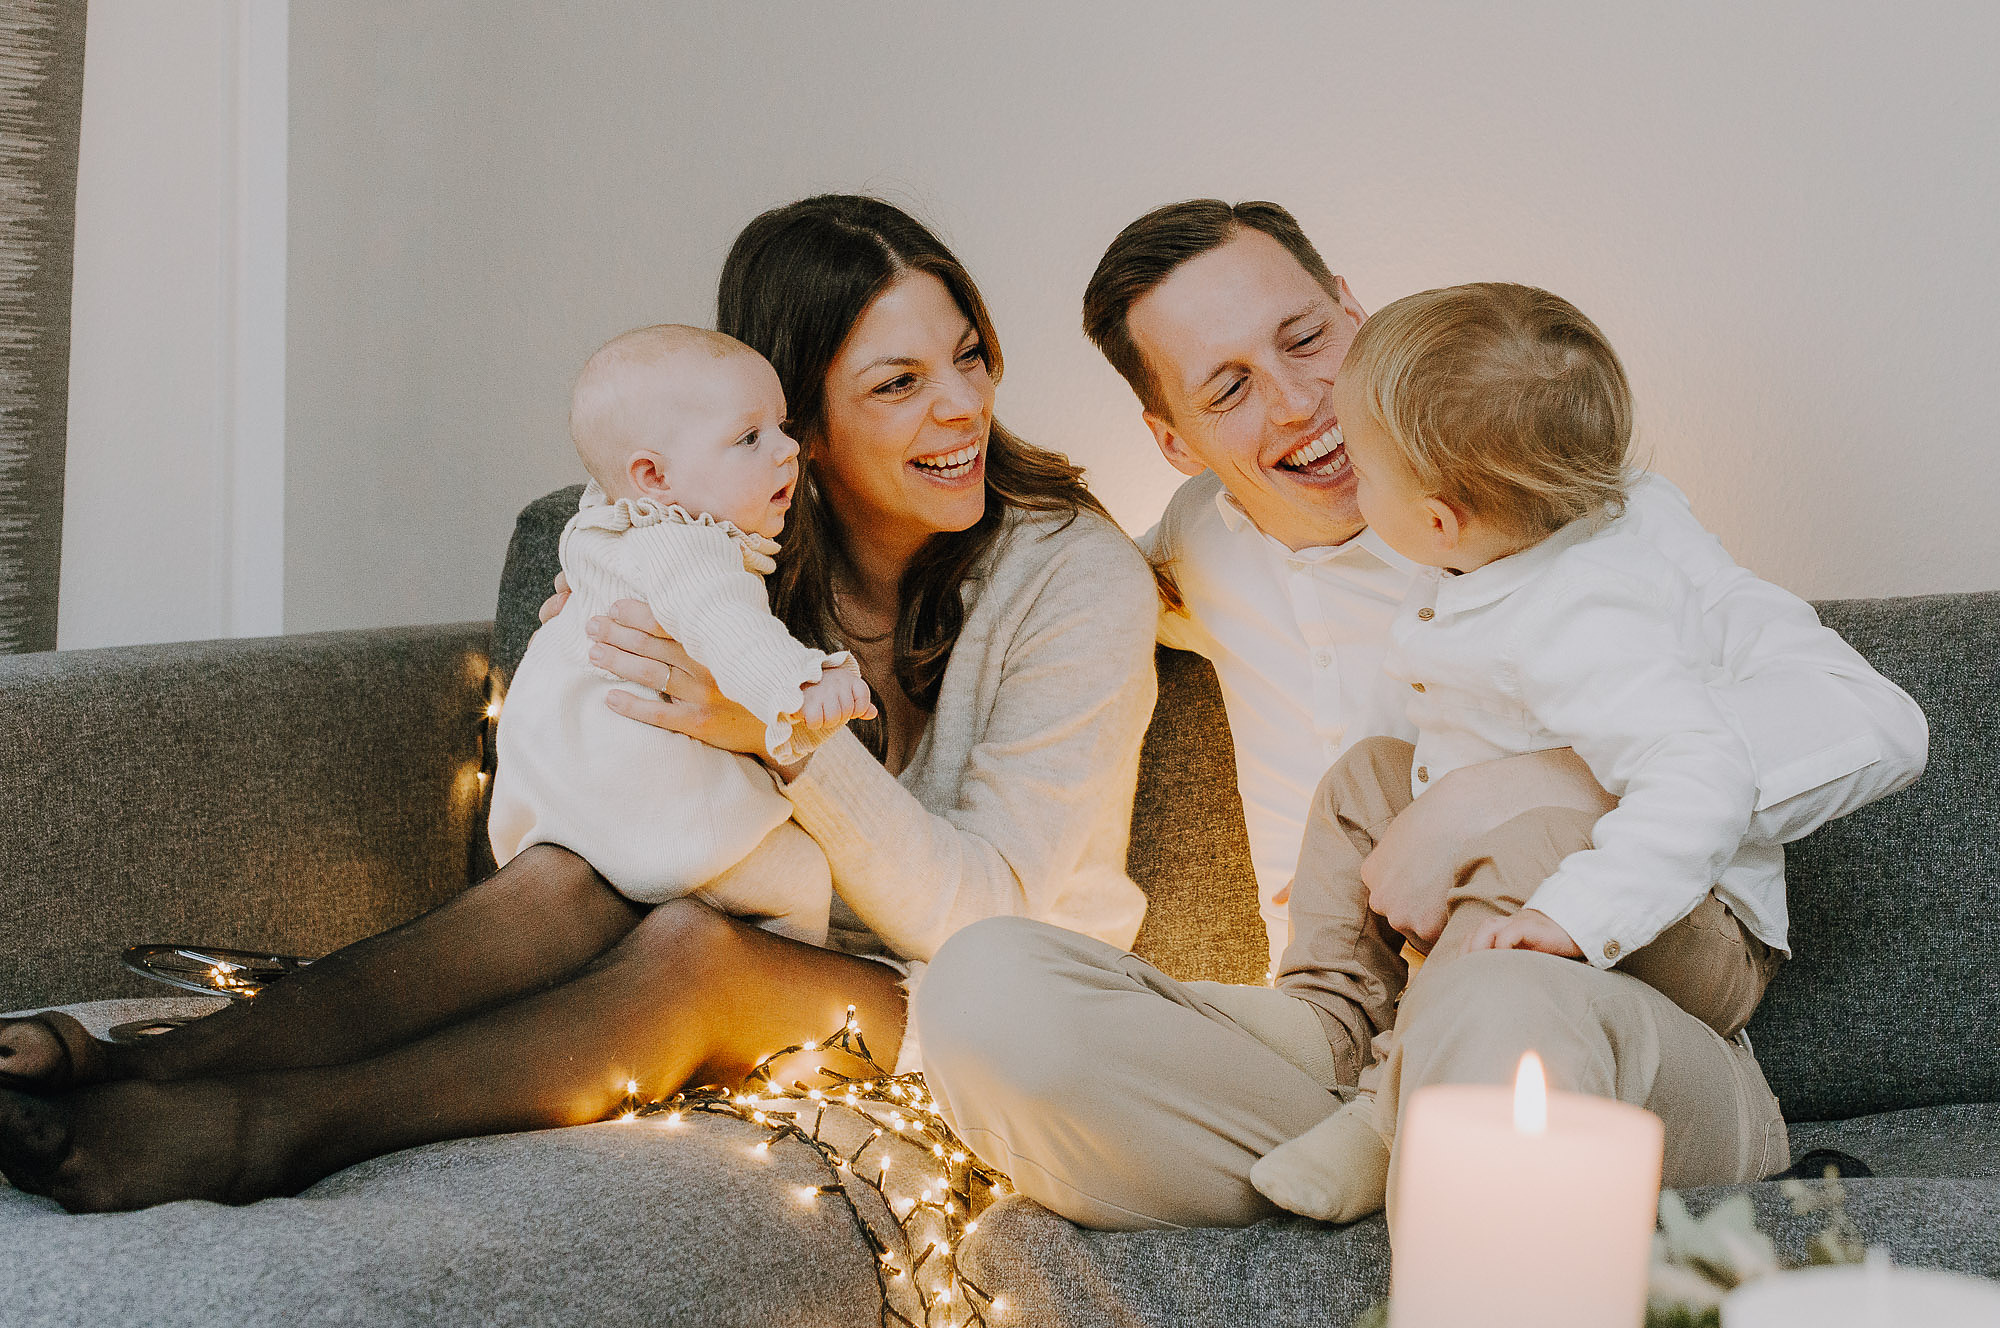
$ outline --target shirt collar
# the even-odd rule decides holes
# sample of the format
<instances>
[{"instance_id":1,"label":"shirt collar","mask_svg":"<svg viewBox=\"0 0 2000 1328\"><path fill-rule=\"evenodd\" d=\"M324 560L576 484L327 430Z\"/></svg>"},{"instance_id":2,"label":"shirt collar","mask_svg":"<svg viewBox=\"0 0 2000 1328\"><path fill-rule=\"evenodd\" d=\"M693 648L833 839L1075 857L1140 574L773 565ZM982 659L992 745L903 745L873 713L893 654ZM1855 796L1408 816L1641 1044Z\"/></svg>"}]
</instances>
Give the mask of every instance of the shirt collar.
<instances>
[{"instance_id":1,"label":"shirt collar","mask_svg":"<svg viewBox=\"0 0 2000 1328\"><path fill-rule=\"evenodd\" d=\"M1435 606L1441 613L1455 613L1483 607L1503 599L1546 570L1560 554L1598 533L1608 523L1602 515L1589 515L1573 521L1531 547L1460 575L1439 574Z\"/></svg>"},{"instance_id":2,"label":"shirt collar","mask_svg":"<svg viewBox=\"0 0 2000 1328\"><path fill-rule=\"evenodd\" d=\"M1216 506L1227 529L1233 534L1248 532L1282 552L1287 558L1308 564L1371 558L1389 568L1411 573L1418 571L1418 565L1394 551L1370 528L1364 528L1359 534L1342 544L1307 548L1294 551L1284 547L1261 530L1226 487L1219 486L1215 498Z\"/></svg>"}]
</instances>

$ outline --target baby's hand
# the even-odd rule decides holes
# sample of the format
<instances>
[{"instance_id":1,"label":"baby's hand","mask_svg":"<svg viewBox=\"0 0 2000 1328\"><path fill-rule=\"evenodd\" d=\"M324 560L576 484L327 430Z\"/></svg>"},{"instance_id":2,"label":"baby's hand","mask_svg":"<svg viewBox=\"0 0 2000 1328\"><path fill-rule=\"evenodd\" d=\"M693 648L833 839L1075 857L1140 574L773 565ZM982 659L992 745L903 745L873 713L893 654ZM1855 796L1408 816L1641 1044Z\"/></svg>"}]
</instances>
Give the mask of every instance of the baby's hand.
<instances>
[{"instance_id":1,"label":"baby's hand","mask_svg":"<svg viewBox=\"0 0 2000 1328\"><path fill-rule=\"evenodd\" d=\"M875 718L876 712L868 686L858 674L845 668L828 672L802 689L801 720L807 728L817 730L845 723L850 720Z\"/></svg>"},{"instance_id":2,"label":"baby's hand","mask_svg":"<svg viewBox=\"0 0 2000 1328\"><path fill-rule=\"evenodd\" d=\"M1476 933L1470 945L1470 950L1491 949L1524 949L1579 960L1584 958L1582 950L1567 931L1546 914L1530 907L1512 917L1491 920Z\"/></svg>"}]
</instances>

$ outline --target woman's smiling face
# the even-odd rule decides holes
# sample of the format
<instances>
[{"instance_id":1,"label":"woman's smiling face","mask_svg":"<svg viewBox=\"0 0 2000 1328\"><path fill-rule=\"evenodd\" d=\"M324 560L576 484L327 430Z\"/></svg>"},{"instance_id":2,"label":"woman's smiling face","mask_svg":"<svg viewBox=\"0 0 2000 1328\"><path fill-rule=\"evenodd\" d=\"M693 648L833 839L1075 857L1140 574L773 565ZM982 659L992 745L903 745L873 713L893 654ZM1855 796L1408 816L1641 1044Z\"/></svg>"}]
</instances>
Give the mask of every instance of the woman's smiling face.
<instances>
[{"instance_id":1,"label":"woman's smiling face","mask_svg":"<svg viewBox=\"0 0 2000 1328\"><path fill-rule=\"evenodd\" d=\"M965 530L978 522L986 509L986 454L993 413L995 384L978 331L938 276L913 269L902 274L869 304L845 339L827 374L823 437L812 455L812 466L843 526L875 543L915 546L937 533Z\"/></svg>"}]
</instances>

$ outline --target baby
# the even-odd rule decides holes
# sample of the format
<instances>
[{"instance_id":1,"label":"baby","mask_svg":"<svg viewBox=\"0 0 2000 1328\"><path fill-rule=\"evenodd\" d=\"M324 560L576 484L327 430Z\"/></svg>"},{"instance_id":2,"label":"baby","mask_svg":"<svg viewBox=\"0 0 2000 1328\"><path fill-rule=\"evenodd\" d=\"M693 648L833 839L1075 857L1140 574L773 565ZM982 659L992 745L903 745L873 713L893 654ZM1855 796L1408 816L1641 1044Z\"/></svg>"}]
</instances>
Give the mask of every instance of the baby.
<instances>
[{"instance_id":1,"label":"baby","mask_svg":"<svg viewBox=\"0 0 2000 1328\"><path fill-rule=\"evenodd\" d=\"M1568 302L1527 286L1483 284L1423 293L1391 304L1362 325L1332 392L1364 519L1394 550L1427 567L1395 619L1384 671L1406 699L1417 742L1370 738L1341 758L1321 786L1289 897L1291 937L1276 984L1314 1005L1331 1037L1352 1037L1356 1008L1383 1010L1405 972L1385 923L1369 913L1361 863L1392 818L1440 777L1470 764L1569 746L1619 804L1605 815L1546 808L1509 822L1479 869L1453 883L1451 920L1410 983L1411 993L1470 948L1525 948L1619 969L1649 983L1727 1038L1745 1026L1786 951L1783 848L1750 832L1759 790L1749 751L1711 692L1732 677L1703 611L1725 587L1748 580L1665 480L1628 469L1632 406L1623 369L1599 330ZM1252 1167L1251 1183L1280 1206L1329 1221L1353 1221L1383 1207L1405 1049L1392 1028L1379 1034L1359 1095L1306 1135L1276 1149Z\"/></svg>"},{"instance_id":2,"label":"baby","mask_svg":"<svg viewBox=\"0 0 2000 1328\"><path fill-rule=\"evenodd\" d=\"M501 864L536 842L558 844L582 856L623 895L648 905L691 893L777 933L816 944L825 939L832 891L824 854L790 818L790 805L760 762L618 715L606 706L607 694L622 681L589 663L585 623L625 597L647 602L663 630L714 675L718 689L764 722L766 753L778 764L796 761L848 720L874 715L868 689L848 652L828 654L795 641L770 612L764 584L799 476L799 445L784 433L786 403L776 373L762 357L727 335L664 324L628 332L598 349L581 371L571 403L570 434L591 481L558 546L570 599L533 637L506 699L489 824L492 846Z\"/></svg>"}]
</instances>

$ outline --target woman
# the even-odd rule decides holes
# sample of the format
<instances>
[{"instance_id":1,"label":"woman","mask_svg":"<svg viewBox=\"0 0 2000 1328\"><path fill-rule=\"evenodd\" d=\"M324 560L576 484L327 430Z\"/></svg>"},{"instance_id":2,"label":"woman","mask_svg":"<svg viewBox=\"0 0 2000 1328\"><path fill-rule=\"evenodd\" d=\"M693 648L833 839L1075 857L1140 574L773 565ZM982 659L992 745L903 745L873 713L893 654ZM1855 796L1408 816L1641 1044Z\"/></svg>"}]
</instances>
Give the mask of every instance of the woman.
<instances>
[{"instance_id":1,"label":"woman","mask_svg":"<svg viewBox=\"0 0 2000 1328\"><path fill-rule=\"evenodd\" d=\"M1139 750L1152 703L1153 588L1146 565L1060 456L1026 446L992 420L1001 359L984 304L964 268L915 220L879 200L829 195L780 208L751 222L724 264L718 324L777 367L808 463L773 589L774 608L801 640L856 650L882 716L863 732L837 734L801 766L775 771L802 825L825 849L841 899L837 948L814 948L758 930L686 898L647 911L626 901L570 853L540 845L439 910L331 955L247 1002L136 1046L98 1043L58 1016L0 1023L0 1171L77 1212L122 1210L190 1197L239 1202L292 1192L366 1157L438 1139L591 1122L614 1110L632 1079L650 1096L698 1082L734 1083L766 1052L824 1035L853 1004L876 1055L905 1064L903 976L963 924L988 915L1027 914L1129 945L1144 905L1122 868ZM598 660L661 699L620 692L614 709L734 751L761 752L762 730L632 604L596 627Z\"/></svg>"}]
</instances>

